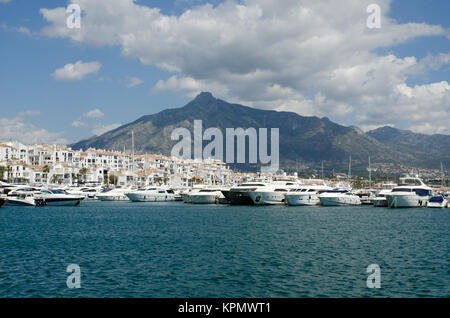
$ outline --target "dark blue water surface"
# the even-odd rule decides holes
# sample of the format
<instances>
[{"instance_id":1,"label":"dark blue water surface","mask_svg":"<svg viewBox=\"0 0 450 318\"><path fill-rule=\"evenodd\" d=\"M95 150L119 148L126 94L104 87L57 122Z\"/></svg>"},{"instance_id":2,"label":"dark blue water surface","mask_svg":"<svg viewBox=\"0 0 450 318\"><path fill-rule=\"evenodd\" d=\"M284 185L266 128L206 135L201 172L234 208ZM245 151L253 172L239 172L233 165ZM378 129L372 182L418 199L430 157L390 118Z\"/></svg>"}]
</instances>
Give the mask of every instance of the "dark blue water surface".
<instances>
[{"instance_id":1,"label":"dark blue water surface","mask_svg":"<svg viewBox=\"0 0 450 318\"><path fill-rule=\"evenodd\" d=\"M84 202L78 207L50 207L38 208L6 207L0 208L0 297L448 297L450 293L450 240L449 236L450 214L448 209L389 209L369 207L283 207L198 206L175 203ZM78 264L81 268L81 289L69 289L66 284L68 264ZM381 271L381 289L368 289L366 267L371 264L379 264Z\"/></svg>"}]
</instances>

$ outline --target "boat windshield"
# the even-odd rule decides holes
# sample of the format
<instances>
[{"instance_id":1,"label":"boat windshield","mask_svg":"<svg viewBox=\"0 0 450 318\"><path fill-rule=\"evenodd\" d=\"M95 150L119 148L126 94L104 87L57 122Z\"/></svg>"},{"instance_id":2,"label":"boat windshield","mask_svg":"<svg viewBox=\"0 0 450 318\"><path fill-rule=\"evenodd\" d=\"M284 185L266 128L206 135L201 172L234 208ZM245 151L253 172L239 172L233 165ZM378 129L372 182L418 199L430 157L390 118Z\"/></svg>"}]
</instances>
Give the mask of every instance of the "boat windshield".
<instances>
[{"instance_id":1,"label":"boat windshield","mask_svg":"<svg viewBox=\"0 0 450 318\"><path fill-rule=\"evenodd\" d=\"M430 198L429 202L434 203L442 203L444 200L445 199L441 196L437 196Z\"/></svg>"}]
</instances>

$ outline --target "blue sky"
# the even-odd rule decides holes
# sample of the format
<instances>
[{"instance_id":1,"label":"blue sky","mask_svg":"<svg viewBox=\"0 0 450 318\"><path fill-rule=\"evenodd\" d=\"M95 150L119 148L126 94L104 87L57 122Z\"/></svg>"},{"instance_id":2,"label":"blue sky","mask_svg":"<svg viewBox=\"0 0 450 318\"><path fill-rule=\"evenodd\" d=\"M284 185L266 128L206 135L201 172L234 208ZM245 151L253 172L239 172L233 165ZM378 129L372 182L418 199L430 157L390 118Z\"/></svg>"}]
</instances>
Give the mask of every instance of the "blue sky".
<instances>
[{"instance_id":1,"label":"blue sky","mask_svg":"<svg viewBox=\"0 0 450 318\"><path fill-rule=\"evenodd\" d=\"M227 47L229 54L219 57L214 52L218 49L211 44L211 53L198 57L212 63L210 69L218 68L209 74L199 67L201 63L192 60L180 45L169 53L154 52L147 54L149 47L139 47L134 43L129 54L124 54L126 43L105 44L86 37L79 41L67 36L60 36L55 21L43 17L40 8L54 9L67 6L70 1L45 1L3 0L0 4L0 123L19 123L17 127L29 131L31 137L24 141L74 142L110 128L133 121L141 116L154 113L167 108L184 106L199 90L210 90L218 97L256 107L294 111L302 115L326 116L339 123L359 126L368 130L385 124L426 133L448 133L449 93L445 86L439 88L440 99L430 101L431 113L444 118L441 123L424 125L421 119L398 118L394 123L388 116L374 120L375 113L370 112L377 104L365 104L368 98L361 99L359 94L380 90L380 97L386 89L375 82L354 92L344 87L341 92L329 88L332 84L321 86L324 81L306 84L287 73L264 82L260 79L248 79L250 73L234 72L234 61L229 62L228 57L245 58L247 48L240 48L241 41L236 40L238 45ZM450 54L449 23L450 1L393 0L389 5L391 10L382 13L395 20L393 28L410 23L424 23L430 26L440 26L443 31L436 35L421 35L420 31L409 39L393 40L394 44L376 46L363 54L375 54L380 60L389 55L395 56L402 64L410 56L418 61L431 57L426 70L402 71L391 76L396 78L392 85L401 88L405 96L393 97L384 103L403 103L401 107L407 107L408 103L417 104L411 111L428 104L427 98L432 98L436 87L430 85L450 81L449 61L437 63L439 54ZM141 0L127 6L131 11L142 6L161 9L160 18L179 17L188 10L201 13L209 12L209 19L214 19L214 14L225 18L239 4L250 7L252 1L230 1L230 6L220 6L221 1L201 1L191 0L163 1ZM100 69L76 81L57 80L52 74L57 70L78 61L100 63ZM0 130L0 139L21 139L21 134L12 125ZM173 34L175 41L183 42L186 38L201 42L192 33L182 37L179 28ZM324 65L323 70L341 70L346 61L336 61L336 66ZM127 88L127 79L139 78L141 84ZM382 67L374 66L367 74L382 72ZM367 65L370 60L363 62L354 56L355 65ZM136 29L136 37L145 36L145 29ZM205 46L202 52L208 52L208 40L196 44ZM91 110L100 110L100 116L88 116ZM249 19L258 28L258 18L251 15ZM362 12L355 25L365 19L367 13ZM258 56L262 61L273 60L273 56ZM83 9L89 14L96 9L87 5ZM249 92L267 89L267 93L258 95ZM407 94L417 96L416 100L405 101ZM89 21L82 26L83 32L93 25ZM204 10L206 2L212 4L211 11ZM351 26L342 26L342 34L350 30ZM238 85L232 87L231 78L237 78ZM130 34L131 28L124 26L124 34ZM255 69L265 69L259 60ZM227 32L222 30L213 34L220 36ZM248 40L259 41L260 34ZM174 68L162 66L173 62ZM44 27L53 28L48 32L43 32ZM323 73L317 72L317 78L323 77ZM200 15L191 19L203 20ZM262 13L270 7L261 7ZM115 32L122 32L120 25ZM159 46L158 42L147 45ZM277 92L269 95L275 87ZM178 26L186 22L177 21ZM274 69L269 64L267 70ZM75 120L83 124L77 126Z\"/></svg>"}]
</instances>

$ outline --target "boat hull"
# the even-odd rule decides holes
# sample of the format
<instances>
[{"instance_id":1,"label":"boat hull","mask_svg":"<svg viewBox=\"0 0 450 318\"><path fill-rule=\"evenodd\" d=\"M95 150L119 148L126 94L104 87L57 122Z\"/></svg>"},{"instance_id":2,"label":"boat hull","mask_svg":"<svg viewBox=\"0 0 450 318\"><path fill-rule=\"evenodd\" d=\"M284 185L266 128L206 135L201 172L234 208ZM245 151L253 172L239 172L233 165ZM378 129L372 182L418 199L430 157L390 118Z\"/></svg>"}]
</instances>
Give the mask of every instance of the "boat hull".
<instances>
[{"instance_id":1,"label":"boat hull","mask_svg":"<svg viewBox=\"0 0 450 318\"><path fill-rule=\"evenodd\" d=\"M133 193L129 193L125 195L133 202L163 202L174 201L175 199L174 195L166 194L159 195L157 194L147 194Z\"/></svg>"},{"instance_id":2,"label":"boat hull","mask_svg":"<svg viewBox=\"0 0 450 318\"><path fill-rule=\"evenodd\" d=\"M130 201L128 197L125 195L103 195L101 196L97 196L97 199L100 201Z\"/></svg>"},{"instance_id":3,"label":"boat hull","mask_svg":"<svg viewBox=\"0 0 450 318\"><path fill-rule=\"evenodd\" d=\"M230 191L229 194L229 200L231 205L254 205L254 203L253 201L248 194L248 191ZM224 195L226 194L224 193L223 193Z\"/></svg>"},{"instance_id":4,"label":"boat hull","mask_svg":"<svg viewBox=\"0 0 450 318\"><path fill-rule=\"evenodd\" d=\"M387 199L385 197L375 198L372 200L374 208L375 207L388 207Z\"/></svg>"},{"instance_id":5,"label":"boat hull","mask_svg":"<svg viewBox=\"0 0 450 318\"><path fill-rule=\"evenodd\" d=\"M287 194L285 195L286 201L289 206L313 206L320 205L320 201L317 194L311 193L313 194Z\"/></svg>"},{"instance_id":6,"label":"boat hull","mask_svg":"<svg viewBox=\"0 0 450 318\"><path fill-rule=\"evenodd\" d=\"M215 204L218 198L217 199L217 195L194 195L196 194L188 196L190 197L189 201L193 204Z\"/></svg>"},{"instance_id":7,"label":"boat hull","mask_svg":"<svg viewBox=\"0 0 450 318\"><path fill-rule=\"evenodd\" d=\"M254 205L281 205L285 204L285 192L274 192L254 191L250 191L249 190L248 195L251 199L253 201Z\"/></svg>"},{"instance_id":8,"label":"boat hull","mask_svg":"<svg viewBox=\"0 0 450 318\"><path fill-rule=\"evenodd\" d=\"M357 205L361 205L361 201L360 201L359 197L350 197L341 196L337 197L320 197L320 199L321 205L326 206L340 206Z\"/></svg>"},{"instance_id":9,"label":"boat hull","mask_svg":"<svg viewBox=\"0 0 450 318\"><path fill-rule=\"evenodd\" d=\"M50 206L76 206L80 204L82 200L83 199L54 199L48 198L43 201L45 201L45 205Z\"/></svg>"},{"instance_id":10,"label":"boat hull","mask_svg":"<svg viewBox=\"0 0 450 318\"><path fill-rule=\"evenodd\" d=\"M386 195L387 203L389 208L405 208L424 207L426 206L428 201L429 197L423 197L413 194L398 195L394 195L390 194L391 195Z\"/></svg>"},{"instance_id":11,"label":"boat hull","mask_svg":"<svg viewBox=\"0 0 450 318\"><path fill-rule=\"evenodd\" d=\"M36 206L34 199L32 200L14 199L7 199L6 202L7 205L10 206Z\"/></svg>"}]
</instances>

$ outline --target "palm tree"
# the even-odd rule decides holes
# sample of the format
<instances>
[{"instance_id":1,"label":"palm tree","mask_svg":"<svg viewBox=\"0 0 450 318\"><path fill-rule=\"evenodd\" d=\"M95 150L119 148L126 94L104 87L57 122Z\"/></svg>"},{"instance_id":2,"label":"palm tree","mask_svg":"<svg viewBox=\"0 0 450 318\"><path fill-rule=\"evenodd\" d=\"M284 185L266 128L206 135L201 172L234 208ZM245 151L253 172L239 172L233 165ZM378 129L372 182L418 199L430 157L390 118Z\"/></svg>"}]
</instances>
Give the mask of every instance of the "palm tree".
<instances>
[{"instance_id":1,"label":"palm tree","mask_svg":"<svg viewBox=\"0 0 450 318\"><path fill-rule=\"evenodd\" d=\"M84 180L85 178L85 176L89 173L89 169L85 167L81 168L79 171L79 175L83 177Z\"/></svg>"},{"instance_id":2,"label":"palm tree","mask_svg":"<svg viewBox=\"0 0 450 318\"><path fill-rule=\"evenodd\" d=\"M57 175L56 174L52 176L52 183L56 184L59 180Z\"/></svg>"},{"instance_id":3,"label":"palm tree","mask_svg":"<svg viewBox=\"0 0 450 318\"><path fill-rule=\"evenodd\" d=\"M7 172L7 167L5 166L0 166L0 179L3 179L5 172Z\"/></svg>"}]
</instances>

